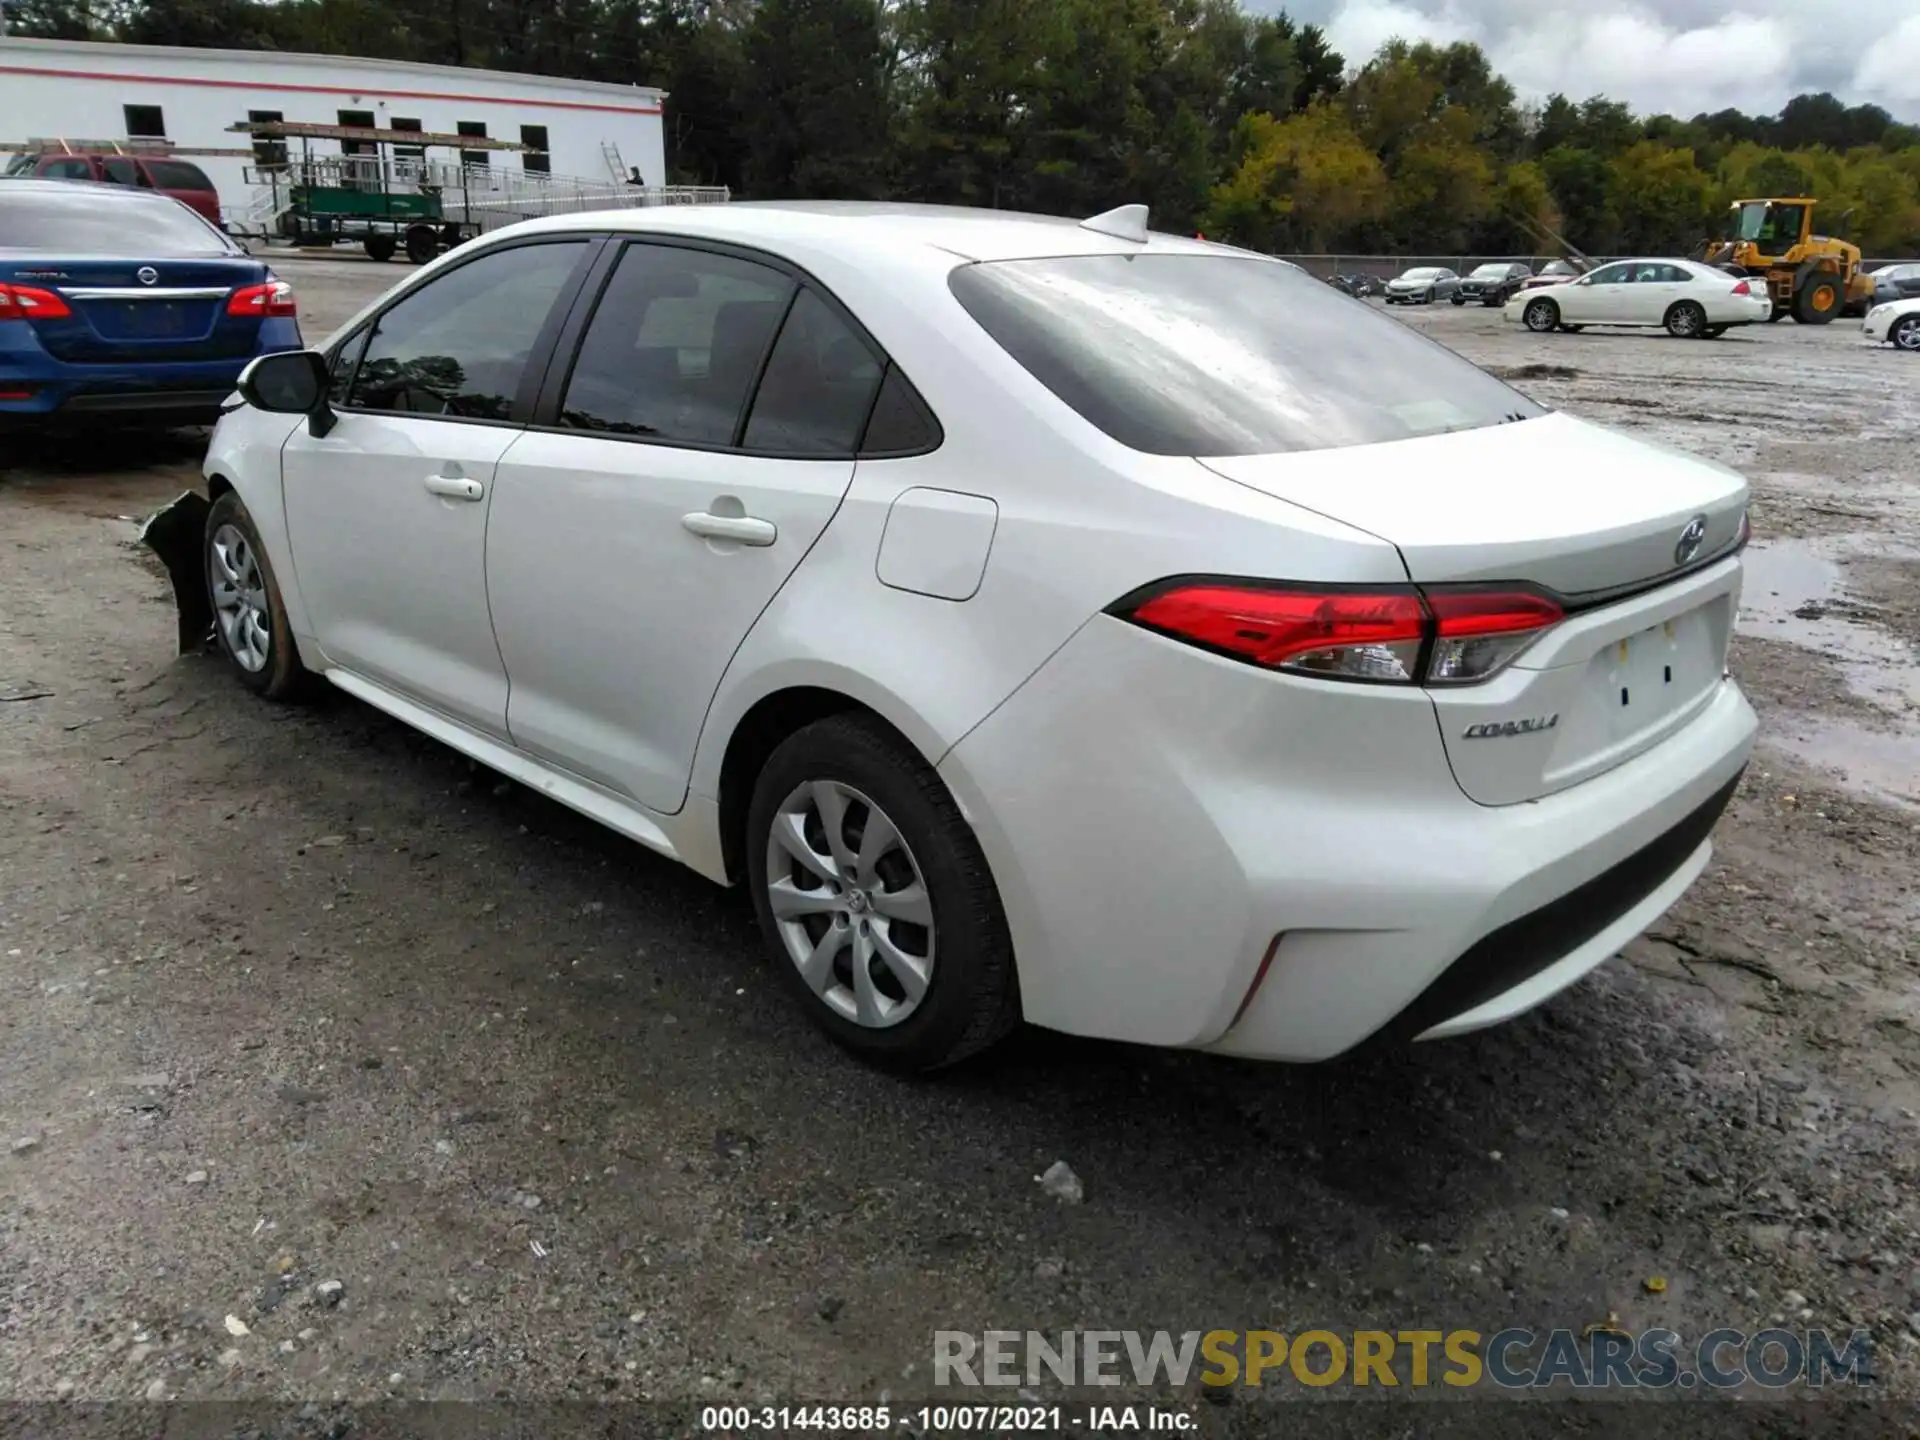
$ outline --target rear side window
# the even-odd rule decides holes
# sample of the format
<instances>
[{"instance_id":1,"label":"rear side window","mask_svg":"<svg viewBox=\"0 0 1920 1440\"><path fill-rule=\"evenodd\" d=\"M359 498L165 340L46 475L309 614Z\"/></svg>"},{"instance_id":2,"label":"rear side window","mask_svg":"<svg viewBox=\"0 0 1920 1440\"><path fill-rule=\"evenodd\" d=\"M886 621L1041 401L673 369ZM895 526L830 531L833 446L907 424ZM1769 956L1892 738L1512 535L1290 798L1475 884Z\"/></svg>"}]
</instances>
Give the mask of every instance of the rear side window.
<instances>
[{"instance_id":1,"label":"rear side window","mask_svg":"<svg viewBox=\"0 0 1920 1440\"><path fill-rule=\"evenodd\" d=\"M214 187L204 172L190 163L176 160L146 160L145 165L154 187L167 190L213 191Z\"/></svg>"},{"instance_id":2,"label":"rear side window","mask_svg":"<svg viewBox=\"0 0 1920 1440\"><path fill-rule=\"evenodd\" d=\"M562 426L685 444L731 446L736 440L744 409L793 296L795 283L781 271L730 256L682 247L640 243L626 247L588 325L559 410Z\"/></svg>"},{"instance_id":3,"label":"rear side window","mask_svg":"<svg viewBox=\"0 0 1920 1440\"><path fill-rule=\"evenodd\" d=\"M933 415L913 385L897 367L889 365L871 413L859 452L862 456L875 458L919 454L933 450L941 443L942 433Z\"/></svg>"},{"instance_id":4,"label":"rear side window","mask_svg":"<svg viewBox=\"0 0 1920 1440\"><path fill-rule=\"evenodd\" d=\"M963 307L1018 363L1088 421L1125 446L1152 454L1219 456L1327 449L1478 428L1545 413L1540 407L1444 347L1288 265L1250 257L1147 253L975 263L952 271L949 286Z\"/></svg>"},{"instance_id":5,"label":"rear side window","mask_svg":"<svg viewBox=\"0 0 1920 1440\"><path fill-rule=\"evenodd\" d=\"M243 254L228 238L180 202L148 192L75 186L37 189L27 193L0 192L0 247L119 257L157 258Z\"/></svg>"},{"instance_id":6,"label":"rear side window","mask_svg":"<svg viewBox=\"0 0 1920 1440\"><path fill-rule=\"evenodd\" d=\"M804 288L793 301L755 395L743 443L748 450L797 455L853 457L883 374L883 365L869 347L821 297Z\"/></svg>"},{"instance_id":7,"label":"rear side window","mask_svg":"<svg viewBox=\"0 0 1920 1440\"><path fill-rule=\"evenodd\" d=\"M425 282L386 310L376 322L351 387L348 408L399 412L447 418L507 420L533 349L549 315L586 250L584 240L512 246L483 255Z\"/></svg>"}]
</instances>

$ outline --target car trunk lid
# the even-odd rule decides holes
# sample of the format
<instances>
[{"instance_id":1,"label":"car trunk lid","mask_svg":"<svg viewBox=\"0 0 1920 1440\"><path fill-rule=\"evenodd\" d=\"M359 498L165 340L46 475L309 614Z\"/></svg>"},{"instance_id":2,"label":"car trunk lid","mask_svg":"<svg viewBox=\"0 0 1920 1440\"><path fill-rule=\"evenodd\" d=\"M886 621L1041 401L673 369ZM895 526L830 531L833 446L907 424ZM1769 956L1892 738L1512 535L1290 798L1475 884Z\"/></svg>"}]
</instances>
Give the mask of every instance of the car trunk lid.
<instances>
[{"instance_id":1,"label":"car trunk lid","mask_svg":"<svg viewBox=\"0 0 1920 1440\"><path fill-rule=\"evenodd\" d=\"M0 259L0 280L46 289L60 296L71 312L69 316L31 321L41 345L55 358L73 364L206 360L243 357L254 352L260 324L258 315L229 315L226 308L234 290L266 282L270 273L266 264L251 258L202 257L146 260L127 258L73 258L25 255Z\"/></svg>"},{"instance_id":2,"label":"car trunk lid","mask_svg":"<svg viewBox=\"0 0 1920 1440\"><path fill-rule=\"evenodd\" d=\"M1515 423L1368 447L1372 467L1357 478L1353 450L1206 459L1205 464L1232 479L1373 534L1397 546L1411 580L1421 585L1516 584L1545 588L1561 598L1570 614L1485 683L1429 689L1456 777L1467 794L1484 804L1520 803L1577 784L1649 749L1705 708L1722 680L1741 579L1735 550L1743 531L1748 486L1732 471L1559 414Z\"/></svg>"}]
</instances>

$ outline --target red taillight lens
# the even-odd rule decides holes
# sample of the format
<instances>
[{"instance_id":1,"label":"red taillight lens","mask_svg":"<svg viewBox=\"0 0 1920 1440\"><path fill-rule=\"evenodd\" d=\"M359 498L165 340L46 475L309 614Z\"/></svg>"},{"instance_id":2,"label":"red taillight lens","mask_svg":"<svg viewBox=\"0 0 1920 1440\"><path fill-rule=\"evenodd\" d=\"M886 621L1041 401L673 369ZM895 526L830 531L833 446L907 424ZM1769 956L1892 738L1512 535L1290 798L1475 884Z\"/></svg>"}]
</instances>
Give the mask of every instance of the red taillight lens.
<instances>
[{"instance_id":1,"label":"red taillight lens","mask_svg":"<svg viewBox=\"0 0 1920 1440\"><path fill-rule=\"evenodd\" d=\"M1741 280L1735 284L1731 293L1741 296L1749 296L1753 293L1749 282L1745 280Z\"/></svg>"},{"instance_id":2,"label":"red taillight lens","mask_svg":"<svg viewBox=\"0 0 1920 1440\"><path fill-rule=\"evenodd\" d=\"M52 291L35 287L0 284L0 320L36 320L69 318L73 313L63 297Z\"/></svg>"},{"instance_id":3,"label":"red taillight lens","mask_svg":"<svg viewBox=\"0 0 1920 1440\"><path fill-rule=\"evenodd\" d=\"M1484 680L1503 668L1543 632L1565 616L1562 607L1548 596L1525 589L1465 589L1422 592L1412 587L1359 590L1296 588L1222 582L1177 582L1115 609L1120 617L1174 638L1264 667L1322 678L1393 684L1459 685Z\"/></svg>"},{"instance_id":4,"label":"red taillight lens","mask_svg":"<svg viewBox=\"0 0 1920 1440\"><path fill-rule=\"evenodd\" d=\"M293 317L298 313L292 286L286 282L276 280L235 290L228 301L227 313L232 316L273 317Z\"/></svg>"},{"instance_id":5,"label":"red taillight lens","mask_svg":"<svg viewBox=\"0 0 1920 1440\"><path fill-rule=\"evenodd\" d=\"M1518 590L1430 591L1426 597L1435 621L1435 639L1425 667L1425 683L1432 685L1468 684L1486 679L1501 670L1543 631L1565 618L1561 605L1538 592Z\"/></svg>"},{"instance_id":6,"label":"red taillight lens","mask_svg":"<svg viewBox=\"0 0 1920 1440\"><path fill-rule=\"evenodd\" d=\"M1426 630L1426 614L1412 591L1362 592L1272 589L1214 584L1177 585L1149 598L1130 611L1127 618L1160 632L1266 667L1354 679L1412 683Z\"/></svg>"}]
</instances>

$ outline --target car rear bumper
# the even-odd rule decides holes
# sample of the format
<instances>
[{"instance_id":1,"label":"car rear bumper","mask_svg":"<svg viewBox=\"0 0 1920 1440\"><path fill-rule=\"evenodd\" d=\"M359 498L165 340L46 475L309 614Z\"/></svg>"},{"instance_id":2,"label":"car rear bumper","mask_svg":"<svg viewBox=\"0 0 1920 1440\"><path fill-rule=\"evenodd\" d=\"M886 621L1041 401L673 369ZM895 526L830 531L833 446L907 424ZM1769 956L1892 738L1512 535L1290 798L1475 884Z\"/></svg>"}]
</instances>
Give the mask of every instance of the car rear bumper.
<instances>
[{"instance_id":1,"label":"car rear bumper","mask_svg":"<svg viewBox=\"0 0 1920 1440\"><path fill-rule=\"evenodd\" d=\"M23 429L110 422L184 426L213 423L252 356L205 361L73 364L51 357L31 335L5 334L24 326L0 327L0 428ZM263 320L258 354L300 348L302 342L295 320Z\"/></svg>"},{"instance_id":2,"label":"car rear bumper","mask_svg":"<svg viewBox=\"0 0 1920 1440\"><path fill-rule=\"evenodd\" d=\"M1495 1023L1536 1005L1609 957L1672 905L1707 864L1710 831L1752 751L1756 717L1730 679L1686 728L1614 770L1533 803L1482 807L1463 794L1448 768L1430 701L1418 690L1338 685L1266 674L1099 617L941 762L980 838L1007 905L1028 1019L1072 1033L1300 1062L1331 1058L1371 1038L1435 1038Z\"/></svg>"}]
</instances>

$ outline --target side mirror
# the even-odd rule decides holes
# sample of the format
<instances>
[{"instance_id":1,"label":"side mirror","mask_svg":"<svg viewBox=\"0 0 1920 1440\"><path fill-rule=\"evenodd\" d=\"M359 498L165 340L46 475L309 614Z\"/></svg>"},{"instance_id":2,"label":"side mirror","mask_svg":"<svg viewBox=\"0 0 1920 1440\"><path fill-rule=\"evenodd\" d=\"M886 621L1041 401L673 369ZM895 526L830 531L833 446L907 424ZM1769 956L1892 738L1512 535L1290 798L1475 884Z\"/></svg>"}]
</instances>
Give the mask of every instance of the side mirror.
<instances>
[{"instance_id":1,"label":"side mirror","mask_svg":"<svg viewBox=\"0 0 1920 1440\"><path fill-rule=\"evenodd\" d=\"M267 413L308 415L312 434L320 437L332 429L336 419L326 398L330 380L327 359L315 350L277 352L257 358L246 367L239 378L237 389L248 404Z\"/></svg>"}]
</instances>

